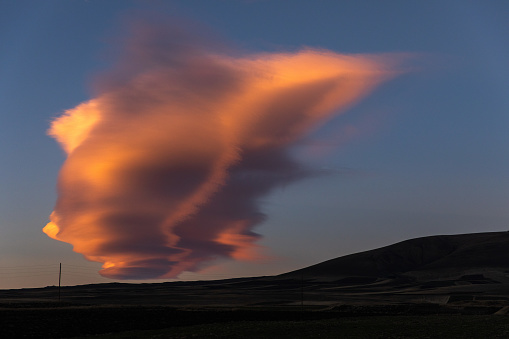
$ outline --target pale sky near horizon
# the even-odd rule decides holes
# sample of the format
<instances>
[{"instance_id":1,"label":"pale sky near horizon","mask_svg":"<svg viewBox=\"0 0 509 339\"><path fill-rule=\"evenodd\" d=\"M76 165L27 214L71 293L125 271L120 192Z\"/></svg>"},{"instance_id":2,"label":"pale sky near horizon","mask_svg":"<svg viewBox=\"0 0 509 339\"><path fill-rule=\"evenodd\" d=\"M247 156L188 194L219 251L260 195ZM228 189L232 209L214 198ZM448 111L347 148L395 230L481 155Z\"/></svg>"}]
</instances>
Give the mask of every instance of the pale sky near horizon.
<instances>
[{"instance_id":1,"label":"pale sky near horizon","mask_svg":"<svg viewBox=\"0 0 509 339\"><path fill-rule=\"evenodd\" d=\"M104 69L111 67L110 48L127 18L135 17L139 11L155 11L171 20L190 22L205 34L211 34L235 50L251 53L293 51L305 47L324 49L343 54L406 53L413 56L413 70L383 84L355 105L306 137L304 145L295 149L295 156L310 167L329 170L332 174L307 179L276 189L260 202L267 219L254 230L264 237L257 242L265 259L251 262L223 260L199 273L184 273L180 278L194 280L279 274L347 254L383 246L414 237L442 234L500 231L509 230L509 94L509 3L505 1L272 1L197 1L122 1L76 0L19 1L7 0L0 3L0 235L0 288L41 287L58 283L58 264L62 263L64 285L114 281L96 274L102 264L87 261L68 244L51 239L41 232L55 204L57 175L66 155L47 133L51 120L66 110L92 98L92 84Z\"/></svg>"}]
</instances>

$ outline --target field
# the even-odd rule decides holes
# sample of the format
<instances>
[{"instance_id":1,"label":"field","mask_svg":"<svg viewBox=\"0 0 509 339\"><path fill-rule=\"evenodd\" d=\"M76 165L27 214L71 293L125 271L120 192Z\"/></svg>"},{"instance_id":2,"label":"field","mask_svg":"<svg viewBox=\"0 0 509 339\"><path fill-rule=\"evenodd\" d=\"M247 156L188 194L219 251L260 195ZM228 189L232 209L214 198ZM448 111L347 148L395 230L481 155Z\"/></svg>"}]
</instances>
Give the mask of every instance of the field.
<instances>
[{"instance_id":1,"label":"field","mask_svg":"<svg viewBox=\"0 0 509 339\"><path fill-rule=\"evenodd\" d=\"M374 317L350 317L320 320L296 321L241 321L179 327L161 330L133 331L96 336L92 338L226 338L364 338L509 338L509 324L506 318L483 316L376 316Z\"/></svg>"},{"instance_id":2,"label":"field","mask_svg":"<svg viewBox=\"0 0 509 339\"><path fill-rule=\"evenodd\" d=\"M507 316L487 315L433 314L409 315L363 315L353 316L340 312L308 311L232 310L228 311L214 310L180 310L164 307L125 306L121 307L105 306L81 307L65 305L58 307L20 308L4 309L0 311L3 338L166 338L352 338L509 338L509 320Z\"/></svg>"},{"instance_id":3,"label":"field","mask_svg":"<svg viewBox=\"0 0 509 339\"><path fill-rule=\"evenodd\" d=\"M437 338L509 338L509 302L503 294L496 295L483 284L471 285L482 287L478 293L468 294L465 289L444 295L443 287L424 290L413 290L406 285L402 287L405 291L388 289L368 292L360 286L346 286L338 290L338 282L294 281L289 279L277 280L262 277L212 281L151 284L104 284L62 287L59 300L57 287L0 291L0 324L3 338L261 338Z\"/></svg>"}]
</instances>

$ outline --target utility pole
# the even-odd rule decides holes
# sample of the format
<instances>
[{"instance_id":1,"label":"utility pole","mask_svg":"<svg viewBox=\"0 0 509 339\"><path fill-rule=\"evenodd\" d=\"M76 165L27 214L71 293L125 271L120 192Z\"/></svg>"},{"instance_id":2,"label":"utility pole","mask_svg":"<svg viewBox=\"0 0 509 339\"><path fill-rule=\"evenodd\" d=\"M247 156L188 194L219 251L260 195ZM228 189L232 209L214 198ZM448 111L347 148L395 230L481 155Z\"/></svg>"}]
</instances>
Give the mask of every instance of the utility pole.
<instances>
[{"instance_id":1,"label":"utility pole","mask_svg":"<svg viewBox=\"0 0 509 339\"><path fill-rule=\"evenodd\" d=\"M305 273L301 272L300 277L300 320L303 321L304 319L304 274Z\"/></svg>"},{"instance_id":2,"label":"utility pole","mask_svg":"<svg viewBox=\"0 0 509 339\"><path fill-rule=\"evenodd\" d=\"M304 275L301 271L301 310L303 313L304 309Z\"/></svg>"},{"instance_id":3,"label":"utility pole","mask_svg":"<svg viewBox=\"0 0 509 339\"><path fill-rule=\"evenodd\" d=\"M59 277L58 292L58 300L60 303L61 297L60 291L61 285L61 272L62 266L61 268L61 264L60 262L59 269Z\"/></svg>"}]
</instances>

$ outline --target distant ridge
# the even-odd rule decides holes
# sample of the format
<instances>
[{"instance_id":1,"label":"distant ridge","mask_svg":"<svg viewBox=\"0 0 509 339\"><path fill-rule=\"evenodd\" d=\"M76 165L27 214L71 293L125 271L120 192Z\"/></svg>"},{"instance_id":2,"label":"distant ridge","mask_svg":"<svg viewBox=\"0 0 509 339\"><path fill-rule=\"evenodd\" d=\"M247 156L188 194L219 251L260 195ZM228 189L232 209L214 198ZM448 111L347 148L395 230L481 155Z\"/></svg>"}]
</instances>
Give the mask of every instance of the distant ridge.
<instances>
[{"instance_id":1,"label":"distant ridge","mask_svg":"<svg viewBox=\"0 0 509 339\"><path fill-rule=\"evenodd\" d=\"M338 312L345 315L437 314L509 314L509 232L492 232L471 234L430 236L403 241L389 246L337 258L295 271L275 276L255 277L215 280L167 282L144 284L112 283L62 287L61 294L57 287L33 289L0 290L0 309L7 309L4 314L10 314L10 308L50 308L83 305L87 307L94 305L145 305L171 307L173 311L182 309L217 310L247 309L252 310L324 310Z\"/></svg>"},{"instance_id":2,"label":"distant ridge","mask_svg":"<svg viewBox=\"0 0 509 339\"><path fill-rule=\"evenodd\" d=\"M504 272L509 272L509 232L489 232L454 235L441 235L424 237L407 240L391 245L376 249L344 256L333 259L301 269L277 276L279 278L301 278L321 280L333 280L350 277L392 278L403 275L416 278L424 276L428 279L432 276L451 276L480 271L494 270Z\"/></svg>"}]
</instances>

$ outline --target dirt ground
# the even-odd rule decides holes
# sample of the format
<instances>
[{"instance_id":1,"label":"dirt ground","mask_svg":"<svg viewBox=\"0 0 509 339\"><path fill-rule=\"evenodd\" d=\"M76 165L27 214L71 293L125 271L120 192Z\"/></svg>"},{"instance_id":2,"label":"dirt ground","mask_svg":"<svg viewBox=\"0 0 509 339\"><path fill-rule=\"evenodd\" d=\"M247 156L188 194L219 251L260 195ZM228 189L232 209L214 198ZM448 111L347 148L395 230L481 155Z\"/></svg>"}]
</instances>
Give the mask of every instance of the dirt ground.
<instances>
[{"instance_id":1,"label":"dirt ground","mask_svg":"<svg viewBox=\"0 0 509 339\"><path fill-rule=\"evenodd\" d=\"M433 328L448 337L477 337L490 330L490 337L509 337L508 323L509 299L505 284L485 282L478 276L463 284L438 283L423 285L400 281L349 282L278 279L272 277L246 278L215 281L179 282L152 284L121 284L117 283L62 287L59 294L58 287L31 289L0 290L0 326L3 338L63 338L95 336L117 338L173 338L209 337L214 338L234 338L236 334L248 331L243 337L303 337L309 328L323 328L312 332L323 337L337 337L338 331L345 337L378 337L383 338L432 337ZM417 327L425 329L420 332L423 336L410 335Z\"/></svg>"}]
</instances>

